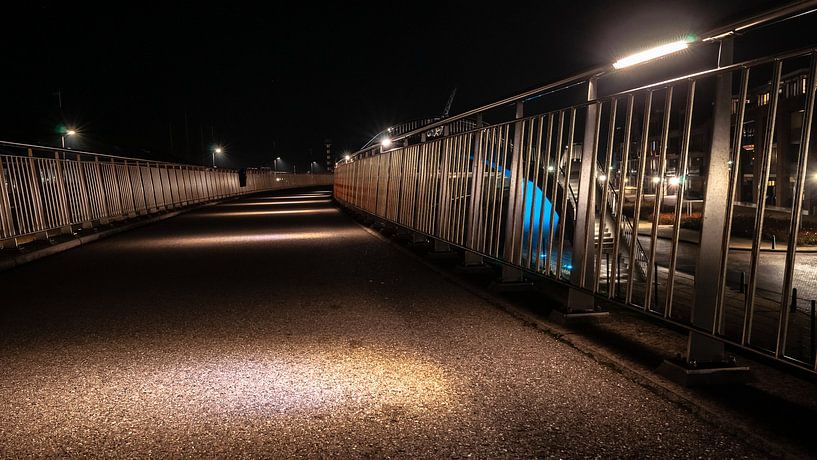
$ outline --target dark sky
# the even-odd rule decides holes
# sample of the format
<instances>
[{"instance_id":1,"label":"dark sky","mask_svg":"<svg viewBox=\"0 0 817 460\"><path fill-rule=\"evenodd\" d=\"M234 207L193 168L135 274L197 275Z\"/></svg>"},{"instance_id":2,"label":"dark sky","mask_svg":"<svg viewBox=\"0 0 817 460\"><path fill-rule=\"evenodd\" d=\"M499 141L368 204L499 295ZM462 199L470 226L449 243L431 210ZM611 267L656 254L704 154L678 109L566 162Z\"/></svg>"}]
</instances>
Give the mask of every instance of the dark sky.
<instances>
[{"instance_id":1,"label":"dark sky","mask_svg":"<svg viewBox=\"0 0 817 460\"><path fill-rule=\"evenodd\" d=\"M207 150L214 142L225 145L229 154L223 164L237 166L268 165L278 154L303 170L311 159L322 160L323 139L332 139L334 150L356 149L378 131L396 121L440 114L452 88L458 87L453 114L616 58L642 47L698 32L780 3L766 0L688 0L684 1L640 1L492 2L490 7L474 2L333 2L266 2L260 5L222 2L222 6L209 6L204 2L108 2L104 4L32 1L15 11L3 11L0 139L56 145L62 117L83 132L76 145L101 152L201 163L209 162ZM62 115L58 106L58 91L62 98Z\"/></svg>"}]
</instances>

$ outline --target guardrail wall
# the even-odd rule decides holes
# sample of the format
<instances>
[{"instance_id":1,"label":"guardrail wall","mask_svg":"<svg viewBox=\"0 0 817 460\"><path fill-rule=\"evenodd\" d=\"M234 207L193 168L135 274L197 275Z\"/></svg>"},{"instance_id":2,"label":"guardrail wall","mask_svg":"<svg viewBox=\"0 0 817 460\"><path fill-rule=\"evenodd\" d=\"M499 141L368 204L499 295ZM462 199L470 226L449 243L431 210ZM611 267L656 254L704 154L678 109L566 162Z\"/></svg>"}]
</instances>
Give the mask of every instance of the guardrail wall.
<instances>
[{"instance_id":1,"label":"guardrail wall","mask_svg":"<svg viewBox=\"0 0 817 460\"><path fill-rule=\"evenodd\" d=\"M0 179L0 247L7 247L60 233L71 232L76 226L89 227L114 221L261 191L332 184L332 174L298 174L275 172L268 169L247 169L245 186L241 185L241 172L237 170L158 162L37 146L0 142Z\"/></svg>"}]
</instances>

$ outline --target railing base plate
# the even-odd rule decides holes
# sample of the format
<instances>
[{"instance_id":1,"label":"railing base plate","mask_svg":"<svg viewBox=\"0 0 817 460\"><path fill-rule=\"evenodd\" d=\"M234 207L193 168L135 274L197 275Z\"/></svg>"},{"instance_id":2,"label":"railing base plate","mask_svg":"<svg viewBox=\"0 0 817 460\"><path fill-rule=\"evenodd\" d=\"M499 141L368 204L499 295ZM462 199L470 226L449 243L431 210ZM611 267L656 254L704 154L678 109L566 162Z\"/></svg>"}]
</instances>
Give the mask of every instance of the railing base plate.
<instances>
[{"instance_id":1,"label":"railing base plate","mask_svg":"<svg viewBox=\"0 0 817 460\"><path fill-rule=\"evenodd\" d=\"M466 264L465 263L457 265L456 270L461 273L472 274L480 274L489 273L494 271L493 267L487 264Z\"/></svg>"},{"instance_id":2,"label":"railing base plate","mask_svg":"<svg viewBox=\"0 0 817 460\"><path fill-rule=\"evenodd\" d=\"M552 310L549 315L549 320L561 325L567 325L600 320L609 317L609 312L603 311L582 311L566 312L558 310Z\"/></svg>"},{"instance_id":3,"label":"railing base plate","mask_svg":"<svg viewBox=\"0 0 817 460\"><path fill-rule=\"evenodd\" d=\"M491 282L489 289L495 292L520 292L531 291L535 289L535 286L533 282L524 280L520 281L504 281L499 280Z\"/></svg>"},{"instance_id":4,"label":"railing base plate","mask_svg":"<svg viewBox=\"0 0 817 460\"><path fill-rule=\"evenodd\" d=\"M718 363L714 366L700 367L693 368L680 363L666 360L657 368L656 372L674 382L686 386L716 385L733 384L744 384L750 381L751 375L749 366L731 365L727 363Z\"/></svg>"}]
</instances>

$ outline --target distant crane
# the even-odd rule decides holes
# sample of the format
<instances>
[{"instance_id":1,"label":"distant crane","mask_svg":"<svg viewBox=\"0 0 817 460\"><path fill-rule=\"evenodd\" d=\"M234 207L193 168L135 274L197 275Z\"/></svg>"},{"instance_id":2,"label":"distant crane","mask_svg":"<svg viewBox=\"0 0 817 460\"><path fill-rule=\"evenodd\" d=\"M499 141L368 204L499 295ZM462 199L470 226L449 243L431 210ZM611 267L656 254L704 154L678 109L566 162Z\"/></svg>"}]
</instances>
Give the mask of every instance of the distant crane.
<instances>
[{"instance_id":1,"label":"distant crane","mask_svg":"<svg viewBox=\"0 0 817 460\"><path fill-rule=\"evenodd\" d=\"M449 116L450 110L458 88L456 86L452 91L448 99L443 112L442 117L442 118L446 118Z\"/></svg>"}]
</instances>

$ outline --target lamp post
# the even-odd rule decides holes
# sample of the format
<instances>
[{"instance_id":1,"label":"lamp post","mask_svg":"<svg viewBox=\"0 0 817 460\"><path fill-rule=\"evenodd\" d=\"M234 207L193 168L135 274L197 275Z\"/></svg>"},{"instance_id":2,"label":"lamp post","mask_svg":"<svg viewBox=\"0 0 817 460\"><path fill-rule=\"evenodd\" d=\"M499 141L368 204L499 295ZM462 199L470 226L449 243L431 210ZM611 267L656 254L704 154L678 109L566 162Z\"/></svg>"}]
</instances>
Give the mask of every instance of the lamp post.
<instances>
[{"instance_id":1,"label":"lamp post","mask_svg":"<svg viewBox=\"0 0 817 460\"><path fill-rule=\"evenodd\" d=\"M277 172L277 163L280 159L281 161L281 157L276 157L274 160L274 172L278 173Z\"/></svg>"},{"instance_id":2,"label":"lamp post","mask_svg":"<svg viewBox=\"0 0 817 460\"><path fill-rule=\"evenodd\" d=\"M214 147L212 151L212 164L213 168L216 168L215 158L216 154L221 154L223 151L224 150L220 147Z\"/></svg>"},{"instance_id":3,"label":"lamp post","mask_svg":"<svg viewBox=\"0 0 817 460\"><path fill-rule=\"evenodd\" d=\"M66 144L65 140L66 136L72 136L76 134L76 131L72 129L68 129L61 137L61 145L64 150L66 148Z\"/></svg>"}]
</instances>

